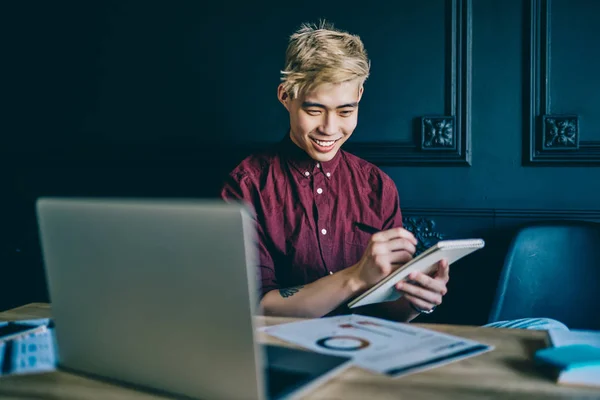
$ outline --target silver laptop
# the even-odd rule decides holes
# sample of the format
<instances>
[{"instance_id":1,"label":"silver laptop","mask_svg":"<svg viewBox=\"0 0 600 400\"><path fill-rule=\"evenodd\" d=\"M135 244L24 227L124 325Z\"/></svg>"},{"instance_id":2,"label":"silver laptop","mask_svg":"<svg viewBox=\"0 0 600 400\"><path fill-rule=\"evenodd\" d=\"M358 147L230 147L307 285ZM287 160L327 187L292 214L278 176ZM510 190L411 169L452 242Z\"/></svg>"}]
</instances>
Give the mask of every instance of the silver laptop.
<instances>
[{"instance_id":1,"label":"silver laptop","mask_svg":"<svg viewBox=\"0 0 600 400\"><path fill-rule=\"evenodd\" d=\"M248 211L240 204L228 204L222 201L44 198L36 202L42 249L58 344L59 367L78 372L172 394L194 398L237 399L288 398L302 394L349 364L348 359L281 347L258 345L255 339L253 316L258 304L256 270L255 230Z\"/></svg>"}]
</instances>

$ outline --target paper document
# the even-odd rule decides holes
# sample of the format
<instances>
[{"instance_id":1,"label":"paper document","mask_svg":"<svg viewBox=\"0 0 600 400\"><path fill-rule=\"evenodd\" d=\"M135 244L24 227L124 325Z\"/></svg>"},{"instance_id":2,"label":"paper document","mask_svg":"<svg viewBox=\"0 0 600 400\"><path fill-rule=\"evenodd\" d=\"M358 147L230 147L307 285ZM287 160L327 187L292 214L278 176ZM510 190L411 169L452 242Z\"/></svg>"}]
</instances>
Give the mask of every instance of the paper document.
<instances>
[{"instance_id":1,"label":"paper document","mask_svg":"<svg viewBox=\"0 0 600 400\"><path fill-rule=\"evenodd\" d=\"M587 344L600 348L600 331L582 330L573 330L569 331L557 330L549 330L548 333L552 346L556 347L579 344Z\"/></svg>"},{"instance_id":2,"label":"paper document","mask_svg":"<svg viewBox=\"0 0 600 400\"><path fill-rule=\"evenodd\" d=\"M377 318L355 315L329 317L289 323L260 328L262 332L313 351L325 354L351 356L357 366L375 372L397 377L442 365L492 350L493 346L463 338L445 334L403 323L397 323Z\"/></svg>"},{"instance_id":3,"label":"paper document","mask_svg":"<svg viewBox=\"0 0 600 400\"><path fill-rule=\"evenodd\" d=\"M46 372L55 370L57 362L56 345L54 334L54 330L49 319L37 319L35 320L27 320L8 323L0 323L0 327L6 327L11 325L9 324L30 327L35 327L39 328L32 331L28 330L5 336L6 340L0 340L0 375L24 374Z\"/></svg>"}]
</instances>

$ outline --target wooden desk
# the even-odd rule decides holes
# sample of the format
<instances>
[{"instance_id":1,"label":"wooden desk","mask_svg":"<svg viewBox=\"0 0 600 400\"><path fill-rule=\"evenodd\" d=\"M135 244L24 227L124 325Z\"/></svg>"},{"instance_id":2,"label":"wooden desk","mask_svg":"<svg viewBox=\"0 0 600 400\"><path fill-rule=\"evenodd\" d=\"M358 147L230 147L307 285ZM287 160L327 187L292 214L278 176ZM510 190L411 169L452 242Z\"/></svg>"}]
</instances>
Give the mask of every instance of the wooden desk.
<instances>
[{"instance_id":1,"label":"wooden desk","mask_svg":"<svg viewBox=\"0 0 600 400\"><path fill-rule=\"evenodd\" d=\"M449 399L552 398L600 398L600 390L559 386L534 368L531 359L534 351L545 346L546 333L542 331L531 331L443 325L417 324L435 330L469 338L496 346L496 350L488 353L441 367L397 379L378 375L353 367L311 393L307 398L316 399L358 399L362 400L387 399ZM0 377L0 398L73 399L164 399L164 397L106 383L59 371L35 375ZM47 317L51 316L50 305L35 303L0 313L0 320L12 320ZM259 324L272 325L292 320L283 318L258 317ZM272 343L284 343L261 333L260 340Z\"/></svg>"}]
</instances>

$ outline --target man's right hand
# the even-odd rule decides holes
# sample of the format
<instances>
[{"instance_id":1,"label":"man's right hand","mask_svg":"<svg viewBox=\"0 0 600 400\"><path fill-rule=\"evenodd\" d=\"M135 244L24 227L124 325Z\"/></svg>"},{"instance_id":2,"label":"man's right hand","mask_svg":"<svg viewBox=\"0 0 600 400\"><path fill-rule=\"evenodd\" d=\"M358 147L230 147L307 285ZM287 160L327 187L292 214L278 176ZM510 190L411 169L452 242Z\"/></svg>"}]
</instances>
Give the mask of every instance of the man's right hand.
<instances>
[{"instance_id":1,"label":"man's right hand","mask_svg":"<svg viewBox=\"0 0 600 400\"><path fill-rule=\"evenodd\" d=\"M329 313L362 291L371 287L399 267L412 259L417 241L410 231L400 228L395 228L376 233L371 237L364 253L359 262L348 268L343 269L333 274L329 274L311 283L305 285L299 291L297 287L287 295L283 295L280 290L271 290L262 298L261 303L262 310L265 315L285 316L307 318L319 318ZM409 308L407 300L398 309L394 308L392 314L394 320L405 321L416 315L415 311ZM433 299L430 294L422 297L416 289L414 297L426 301Z\"/></svg>"},{"instance_id":2,"label":"man's right hand","mask_svg":"<svg viewBox=\"0 0 600 400\"><path fill-rule=\"evenodd\" d=\"M356 278L360 287L366 290L384 278L397 268L411 260L416 249L417 241L413 234L408 230L401 228L395 228L373 234L363 255L359 262L354 266Z\"/></svg>"}]
</instances>

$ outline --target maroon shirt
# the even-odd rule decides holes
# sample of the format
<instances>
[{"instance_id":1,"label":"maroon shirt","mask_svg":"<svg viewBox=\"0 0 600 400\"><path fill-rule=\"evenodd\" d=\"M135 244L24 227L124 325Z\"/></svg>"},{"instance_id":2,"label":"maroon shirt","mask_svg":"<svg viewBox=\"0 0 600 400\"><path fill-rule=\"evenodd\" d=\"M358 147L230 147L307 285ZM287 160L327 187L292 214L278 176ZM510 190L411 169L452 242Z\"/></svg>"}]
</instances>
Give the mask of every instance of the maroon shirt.
<instances>
[{"instance_id":1,"label":"maroon shirt","mask_svg":"<svg viewBox=\"0 0 600 400\"><path fill-rule=\"evenodd\" d=\"M259 278L262 283L261 297L272 290L306 284L355 264L361 257L372 234L359 229L355 223L359 222L381 230L402 226L398 192L394 183L386 174L374 165L351 154L340 150L331 161L319 163L312 159L287 136L284 140L263 153L249 156L230 173L221 193L223 199L242 199L254 209L257 224L259 255L260 259Z\"/></svg>"}]
</instances>

